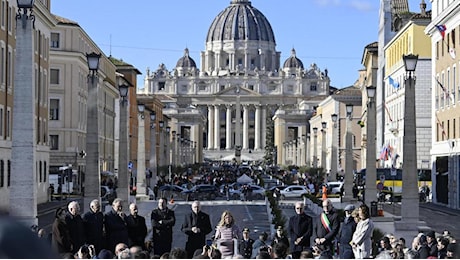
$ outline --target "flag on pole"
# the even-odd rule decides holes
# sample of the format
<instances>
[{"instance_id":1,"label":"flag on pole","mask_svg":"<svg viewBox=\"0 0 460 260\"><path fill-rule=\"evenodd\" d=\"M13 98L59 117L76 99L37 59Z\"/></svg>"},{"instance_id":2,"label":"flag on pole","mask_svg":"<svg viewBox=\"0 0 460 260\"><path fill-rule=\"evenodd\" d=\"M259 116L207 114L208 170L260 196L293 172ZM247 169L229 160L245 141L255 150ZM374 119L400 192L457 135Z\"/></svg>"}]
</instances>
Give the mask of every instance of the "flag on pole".
<instances>
[{"instance_id":1,"label":"flag on pole","mask_svg":"<svg viewBox=\"0 0 460 260\"><path fill-rule=\"evenodd\" d=\"M440 87L442 90L444 94L445 98L449 98L450 99L452 103L456 103L455 102L453 95L450 94L448 89L445 88L437 78L435 78L435 79L437 83Z\"/></svg>"},{"instance_id":2,"label":"flag on pole","mask_svg":"<svg viewBox=\"0 0 460 260\"><path fill-rule=\"evenodd\" d=\"M445 36L445 33L446 29L447 29L445 25L436 25L436 27L440 33L442 37L443 40Z\"/></svg>"},{"instance_id":3,"label":"flag on pole","mask_svg":"<svg viewBox=\"0 0 460 260\"><path fill-rule=\"evenodd\" d=\"M395 88L398 89L399 87L399 82L395 81L390 75L389 77L389 84Z\"/></svg>"}]
</instances>

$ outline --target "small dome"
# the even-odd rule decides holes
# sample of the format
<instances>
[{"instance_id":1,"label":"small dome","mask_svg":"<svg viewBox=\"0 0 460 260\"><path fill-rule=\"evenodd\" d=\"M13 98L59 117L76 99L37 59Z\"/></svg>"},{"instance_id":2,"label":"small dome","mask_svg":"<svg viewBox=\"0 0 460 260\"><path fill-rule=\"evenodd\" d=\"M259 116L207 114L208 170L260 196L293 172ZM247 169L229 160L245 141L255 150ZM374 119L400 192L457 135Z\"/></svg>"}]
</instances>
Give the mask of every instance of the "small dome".
<instances>
[{"instance_id":1,"label":"small dome","mask_svg":"<svg viewBox=\"0 0 460 260\"><path fill-rule=\"evenodd\" d=\"M244 40L265 41L275 43L275 38L270 24L266 17L257 9L252 6L250 1L246 0L232 0L229 6L217 15L217 16L212 23L208 31L206 42L221 41L229 41Z\"/></svg>"},{"instance_id":2,"label":"small dome","mask_svg":"<svg viewBox=\"0 0 460 260\"><path fill-rule=\"evenodd\" d=\"M296 57L296 53L294 47L291 52L291 56L284 62L284 68L299 68L303 69L304 67L302 61Z\"/></svg>"},{"instance_id":3,"label":"small dome","mask_svg":"<svg viewBox=\"0 0 460 260\"><path fill-rule=\"evenodd\" d=\"M192 67L196 68L196 64L194 60L189 56L189 51L187 47L184 52L184 56L180 58L177 62L176 67L192 68Z\"/></svg>"}]
</instances>

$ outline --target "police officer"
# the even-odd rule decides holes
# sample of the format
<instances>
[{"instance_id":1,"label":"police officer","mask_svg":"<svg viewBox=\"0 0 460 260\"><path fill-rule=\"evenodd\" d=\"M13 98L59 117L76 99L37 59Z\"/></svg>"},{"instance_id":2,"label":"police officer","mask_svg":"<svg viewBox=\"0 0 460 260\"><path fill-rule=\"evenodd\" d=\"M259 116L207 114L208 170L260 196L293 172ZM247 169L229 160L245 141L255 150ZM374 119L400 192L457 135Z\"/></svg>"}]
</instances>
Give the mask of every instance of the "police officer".
<instances>
[{"instance_id":1,"label":"police officer","mask_svg":"<svg viewBox=\"0 0 460 260\"><path fill-rule=\"evenodd\" d=\"M243 235L243 237L241 241L240 239L239 250L240 251L239 253L246 259L250 259L252 254L254 240L249 237L249 230L246 226L246 228L244 228L242 233Z\"/></svg>"}]
</instances>

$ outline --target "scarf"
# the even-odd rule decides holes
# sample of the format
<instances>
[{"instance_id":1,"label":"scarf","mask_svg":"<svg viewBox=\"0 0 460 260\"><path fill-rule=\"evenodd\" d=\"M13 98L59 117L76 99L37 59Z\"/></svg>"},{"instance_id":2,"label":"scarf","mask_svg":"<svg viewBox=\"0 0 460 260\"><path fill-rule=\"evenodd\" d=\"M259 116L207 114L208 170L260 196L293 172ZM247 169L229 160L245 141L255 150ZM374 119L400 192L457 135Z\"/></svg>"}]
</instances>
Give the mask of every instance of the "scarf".
<instances>
[{"instance_id":1,"label":"scarf","mask_svg":"<svg viewBox=\"0 0 460 260\"><path fill-rule=\"evenodd\" d=\"M326 214L323 212L321 215L321 222L327 233L329 233L331 231L330 222Z\"/></svg>"}]
</instances>

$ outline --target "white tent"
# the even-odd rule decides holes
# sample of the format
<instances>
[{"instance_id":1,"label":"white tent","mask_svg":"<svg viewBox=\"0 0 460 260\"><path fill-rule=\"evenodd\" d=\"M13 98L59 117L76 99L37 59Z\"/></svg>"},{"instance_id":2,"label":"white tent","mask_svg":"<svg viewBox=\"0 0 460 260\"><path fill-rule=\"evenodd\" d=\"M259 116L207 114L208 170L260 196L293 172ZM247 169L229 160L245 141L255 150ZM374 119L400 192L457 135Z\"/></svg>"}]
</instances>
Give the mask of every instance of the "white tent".
<instances>
[{"instance_id":1,"label":"white tent","mask_svg":"<svg viewBox=\"0 0 460 260\"><path fill-rule=\"evenodd\" d=\"M248 184L253 182L253 179L248 176L249 175L244 174L242 175L238 178L237 179L237 183L242 184Z\"/></svg>"}]
</instances>

